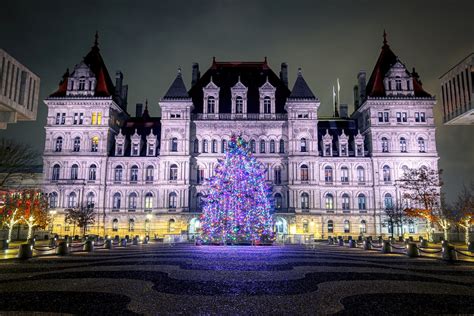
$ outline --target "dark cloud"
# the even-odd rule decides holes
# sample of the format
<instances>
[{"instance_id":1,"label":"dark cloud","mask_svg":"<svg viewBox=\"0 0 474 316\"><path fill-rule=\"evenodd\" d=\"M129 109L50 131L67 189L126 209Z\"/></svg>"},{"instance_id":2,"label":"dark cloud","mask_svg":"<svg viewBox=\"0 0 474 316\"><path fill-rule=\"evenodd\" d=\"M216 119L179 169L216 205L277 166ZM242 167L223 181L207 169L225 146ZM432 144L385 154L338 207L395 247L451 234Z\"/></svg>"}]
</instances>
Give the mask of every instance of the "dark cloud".
<instances>
[{"instance_id":1,"label":"dark cloud","mask_svg":"<svg viewBox=\"0 0 474 316\"><path fill-rule=\"evenodd\" d=\"M88 51L93 41L94 32L99 29L101 52L112 74L118 69L122 70L129 85L129 106L148 98L153 106L152 114L158 114L157 102L174 78L177 67L181 66L189 88L191 63L197 61L204 71L214 55L219 60L263 60L265 55L276 72L281 62L289 62L290 82L295 79L297 68L301 66L307 81L322 101L320 115L330 115L331 90L336 78L340 78L342 89L342 101L352 104L352 89L357 72L362 69L371 72L383 41L381 35L386 28L390 46L408 67L416 67L427 91L440 96L438 77L474 49L472 15L474 4L473 0L457 1L429 0L423 1L366 1L275 1L177 1L28 1L4 0L0 5L2 16L0 20L1 46L40 76L42 81L40 99L44 98L55 89L66 67L73 67ZM463 182L473 181L474 167L473 127L445 127L441 125L441 103L439 99L436 111L438 147L449 199L453 199ZM0 137L11 137L30 144L41 151L43 147L46 106L41 102L37 122L25 122L9 126L7 131L0 131Z\"/></svg>"}]
</instances>

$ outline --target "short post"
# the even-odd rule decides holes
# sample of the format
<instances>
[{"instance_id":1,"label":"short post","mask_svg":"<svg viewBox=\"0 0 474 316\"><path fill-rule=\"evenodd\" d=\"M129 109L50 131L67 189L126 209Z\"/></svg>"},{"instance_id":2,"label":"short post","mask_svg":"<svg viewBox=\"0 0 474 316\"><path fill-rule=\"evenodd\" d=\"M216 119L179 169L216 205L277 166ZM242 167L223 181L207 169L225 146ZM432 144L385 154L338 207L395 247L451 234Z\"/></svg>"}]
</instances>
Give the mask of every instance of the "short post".
<instances>
[{"instance_id":1,"label":"short post","mask_svg":"<svg viewBox=\"0 0 474 316\"><path fill-rule=\"evenodd\" d=\"M356 248L356 244L355 240L350 239L349 242L349 248Z\"/></svg>"},{"instance_id":2,"label":"short post","mask_svg":"<svg viewBox=\"0 0 474 316\"><path fill-rule=\"evenodd\" d=\"M391 253L392 251L392 247L390 241L391 240L383 240L382 243L381 253Z\"/></svg>"},{"instance_id":3,"label":"short post","mask_svg":"<svg viewBox=\"0 0 474 316\"><path fill-rule=\"evenodd\" d=\"M342 237L338 239L338 246L344 246L344 241Z\"/></svg>"},{"instance_id":4,"label":"short post","mask_svg":"<svg viewBox=\"0 0 474 316\"><path fill-rule=\"evenodd\" d=\"M403 236L399 236L398 239L399 242L404 242L404 237Z\"/></svg>"},{"instance_id":5,"label":"short post","mask_svg":"<svg viewBox=\"0 0 474 316\"><path fill-rule=\"evenodd\" d=\"M378 238L378 243L383 243L383 238L384 237L380 236Z\"/></svg>"},{"instance_id":6,"label":"short post","mask_svg":"<svg viewBox=\"0 0 474 316\"><path fill-rule=\"evenodd\" d=\"M363 239L362 235L359 235L358 238L358 242L362 242L363 240Z\"/></svg>"},{"instance_id":7,"label":"short post","mask_svg":"<svg viewBox=\"0 0 474 316\"><path fill-rule=\"evenodd\" d=\"M94 250L94 241L89 239L88 241L87 239L83 247L83 250L87 252L93 252Z\"/></svg>"},{"instance_id":8,"label":"short post","mask_svg":"<svg viewBox=\"0 0 474 316\"><path fill-rule=\"evenodd\" d=\"M113 241L111 239L107 239L105 242L104 247L106 249L113 249Z\"/></svg>"},{"instance_id":9,"label":"short post","mask_svg":"<svg viewBox=\"0 0 474 316\"><path fill-rule=\"evenodd\" d=\"M23 243L25 244L21 244L19 248L18 258L22 260L26 260L32 258L32 253L33 245L32 245L28 243Z\"/></svg>"},{"instance_id":10,"label":"short post","mask_svg":"<svg viewBox=\"0 0 474 316\"><path fill-rule=\"evenodd\" d=\"M328 237L328 243L329 245L333 245L334 244L334 240L333 237Z\"/></svg>"},{"instance_id":11,"label":"short post","mask_svg":"<svg viewBox=\"0 0 474 316\"><path fill-rule=\"evenodd\" d=\"M372 248L371 241L368 237L365 241L364 239L363 245L364 243L364 250L371 250Z\"/></svg>"},{"instance_id":12,"label":"short post","mask_svg":"<svg viewBox=\"0 0 474 316\"><path fill-rule=\"evenodd\" d=\"M115 235L114 240L118 242L120 239L119 235Z\"/></svg>"},{"instance_id":13,"label":"short post","mask_svg":"<svg viewBox=\"0 0 474 316\"><path fill-rule=\"evenodd\" d=\"M31 238L27 240L27 243L33 246L35 246L36 239L35 238Z\"/></svg>"},{"instance_id":14,"label":"short post","mask_svg":"<svg viewBox=\"0 0 474 316\"><path fill-rule=\"evenodd\" d=\"M406 246L406 252L407 256L411 258L415 257L419 257L420 255L419 250L417 247L416 243L412 242L409 242Z\"/></svg>"},{"instance_id":15,"label":"short post","mask_svg":"<svg viewBox=\"0 0 474 316\"><path fill-rule=\"evenodd\" d=\"M56 237L52 238L50 240L49 246L52 247L56 247L57 243L57 241Z\"/></svg>"},{"instance_id":16,"label":"short post","mask_svg":"<svg viewBox=\"0 0 474 316\"><path fill-rule=\"evenodd\" d=\"M143 240L143 244L148 244L149 238L147 235Z\"/></svg>"},{"instance_id":17,"label":"short post","mask_svg":"<svg viewBox=\"0 0 474 316\"><path fill-rule=\"evenodd\" d=\"M127 239L126 238L122 238L121 241L121 246L123 247L127 247Z\"/></svg>"},{"instance_id":18,"label":"short post","mask_svg":"<svg viewBox=\"0 0 474 316\"><path fill-rule=\"evenodd\" d=\"M457 259L457 254L455 251L455 250L454 246L450 245L449 244L447 241L443 241L442 246L442 259L446 261L456 261Z\"/></svg>"},{"instance_id":19,"label":"short post","mask_svg":"<svg viewBox=\"0 0 474 316\"><path fill-rule=\"evenodd\" d=\"M468 242L468 246L467 250L472 253L474 253L474 242Z\"/></svg>"},{"instance_id":20,"label":"short post","mask_svg":"<svg viewBox=\"0 0 474 316\"><path fill-rule=\"evenodd\" d=\"M428 242L425 238L424 240L421 236L420 241L420 248L427 248L428 246Z\"/></svg>"},{"instance_id":21,"label":"short post","mask_svg":"<svg viewBox=\"0 0 474 316\"><path fill-rule=\"evenodd\" d=\"M69 254L70 250L70 246L69 242L65 241L60 241L57 250L57 255L59 255L63 256Z\"/></svg>"},{"instance_id":22,"label":"short post","mask_svg":"<svg viewBox=\"0 0 474 316\"><path fill-rule=\"evenodd\" d=\"M137 237L136 235L133 239L132 244L134 245L138 245L139 239L138 235Z\"/></svg>"},{"instance_id":23,"label":"short post","mask_svg":"<svg viewBox=\"0 0 474 316\"><path fill-rule=\"evenodd\" d=\"M348 239L349 241L353 239L352 236L348 236Z\"/></svg>"},{"instance_id":24,"label":"short post","mask_svg":"<svg viewBox=\"0 0 474 316\"><path fill-rule=\"evenodd\" d=\"M126 235L125 238L127 241L128 243L130 240L130 239L129 235Z\"/></svg>"}]
</instances>

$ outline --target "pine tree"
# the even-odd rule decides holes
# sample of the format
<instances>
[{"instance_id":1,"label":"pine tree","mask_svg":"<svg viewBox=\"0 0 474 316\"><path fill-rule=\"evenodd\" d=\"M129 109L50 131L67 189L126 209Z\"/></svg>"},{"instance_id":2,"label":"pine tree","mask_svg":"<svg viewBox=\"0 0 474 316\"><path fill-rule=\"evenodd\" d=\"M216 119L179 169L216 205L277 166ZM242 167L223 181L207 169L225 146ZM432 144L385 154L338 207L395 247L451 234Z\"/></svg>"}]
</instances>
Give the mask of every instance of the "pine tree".
<instances>
[{"instance_id":1,"label":"pine tree","mask_svg":"<svg viewBox=\"0 0 474 316\"><path fill-rule=\"evenodd\" d=\"M259 242L272 240L272 220L271 213L272 207L270 186L265 181L266 171L263 164L259 163L249 150L245 141L240 137L233 136L228 144L225 159L219 161L214 176L209 179L209 189L204 200L203 212L201 220L202 224L202 237L204 241L214 243L222 243Z\"/></svg>"}]
</instances>

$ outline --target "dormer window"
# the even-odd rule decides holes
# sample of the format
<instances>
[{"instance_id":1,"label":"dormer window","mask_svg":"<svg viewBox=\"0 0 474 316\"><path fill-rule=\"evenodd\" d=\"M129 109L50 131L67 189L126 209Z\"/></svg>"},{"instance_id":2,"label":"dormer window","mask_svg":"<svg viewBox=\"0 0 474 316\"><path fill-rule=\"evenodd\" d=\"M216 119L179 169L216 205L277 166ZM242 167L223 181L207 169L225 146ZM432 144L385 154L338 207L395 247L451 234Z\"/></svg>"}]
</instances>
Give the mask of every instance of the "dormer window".
<instances>
[{"instance_id":1,"label":"dormer window","mask_svg":"<svg viewBox=\"0 0 474 316\"><path fill-rule=\"evenodd\" d=\"M139 144L135 142L132 145L132 151L131 155L134 156L138 156L139 154Z\"/></svg>"},{"instance_id":2,"label":"dormer window","mask_svg":"<svg viewBox=\"0 0 474 316\"><path fill-rule=\"evenodd\" d=\"M96 80L95 74L91 70L84 62L82 62L75 66L74 70L68 80L66 96L93 96L95 92Z\"/></svg>"},{"instance_id":3,"label":"dormer window","mask_svg":"<svg viewBox=\"0 0 474 316\"><path fill-rule=\"evenodd\" d=\"M271 112L271 101L270 97L266 96L264 99L264 113L266 114L270 114Z\"/></svg>"},{"instance_id":4,"label":"dormer window","mask_svg":"<svg viewBox=\"0 0 474 316\"><path fill-rule=\"evenodd\" d=\"M208 98L207 107L207 113L215 113L215 98L211 96L211 97Z\"/></svg>"},{"instance_id":5,"label":"dormer window","mask_svg":"<svg viewBox=\"0 0 474 316\"><path fill-rule=\"evenodd\" d=\"M83 91L85 90L85 79L81 79L83 78L79 79L79 85L78 90Z\"/></svg>"},{"instance_id":6,"label":"dormer window","mask_svg":"<svg viewBox=\"0 0 474 316\"><path fill-rule=\"evenodd\" d=\"M212 77L211 76L211 81L203 88L204 100L203 104L204 104L203 108L203 112L209 114L215 114L219 113L219 94L220 88L212 82Z\"/></svg>"},{"instance_id":7,"label":"dormer window","mask_svg":"<svg viewBox=\"0 0 474 316\"><path fill-rule=\"evenodd\" d=\"M267 79L265 83L259 88L260 98L260 113L266 114L270 114L275 113L275 93L276 89L268 80L268 76Z\"/></svg>"},{"instance_id":8,"label":"dormer window","mask_svg":"<svg viewBox=\"0 0 474 316\"><path fill-rule=\"evenodd\" d=\"M398 60L390 69L387 73L384 79L384 84L387 96L412 96L414 92L413 91L413 78L406 69L406 67Z\"/></svg>"},{"instance_id":9,"label":"dormer window","mask_svg":"<svg viewBox=\"0 0 474 316\"><path fill-rule=\"evenodd\" d=\"M242 114L243 112L243 98L240 96L239 95L236 99L236 113L238 114Z\"/></svg>"},{"instance_id":10,"label":"dormer window","mask_svg":"<svg viewBox=\"0 0 474 316\"><path fill-rule=\"evenodd\" d=\"M399 91L403 90L402 89L402 83L401 79L397 77L397 79L395 81L396 90Z\"/></svg>"}]
</instances>

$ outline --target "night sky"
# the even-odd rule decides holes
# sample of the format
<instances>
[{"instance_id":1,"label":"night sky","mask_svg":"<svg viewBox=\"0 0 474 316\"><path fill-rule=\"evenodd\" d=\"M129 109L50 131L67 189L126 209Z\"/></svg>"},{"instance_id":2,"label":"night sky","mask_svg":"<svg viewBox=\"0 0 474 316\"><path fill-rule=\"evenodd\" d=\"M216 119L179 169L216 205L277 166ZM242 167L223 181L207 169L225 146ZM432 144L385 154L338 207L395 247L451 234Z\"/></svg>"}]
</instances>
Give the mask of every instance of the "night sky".
<instances>
[{"instance_id":1,"label":"night sky","mask_svg":"<svg viewBox=\"0 0 474 316\"><path fill-rule=\"evenodd\" d=\"M352 88L359 70L366 70L369 77L381 48L383 29L387 31L389 45L409 69L415 66L426 90L437 96L441 95L438 77L474 50L473 0L449 1L444 0L408 1L296 1L216 1L40 1L2 0L0 4L0 46L41 77L40 105L36 122L25 122L9 125L6 131L0 130L0 137L12 138L27 143L42 152L44 144L44 127L47 110L42 100L55 89L66 68L72 69L86 55L93 43L95 30L99 31L101 52L111 75L118 69L122 70L129 89L129 112L134 114L134 105L148 98L153 115L159 114L158 102L176 75L177 68L181 66L188 89L190 84L192 62L200 63L201 75L210 65L214 55L218 61L240 60L245 61L262 61L266 55L270 65L277 74L282 61L289 64L290 87L294 82L298 67L302 67L304 77L314 92L321 100L320 115L330 115L332 111L332 88L338 76L341 83L341 102L353 105ZM441 101L439 97L436 108L437 144L448 200L453 200L463 183L474 181L474 126L443 127Z\"/></svg>"}]
</instances>

